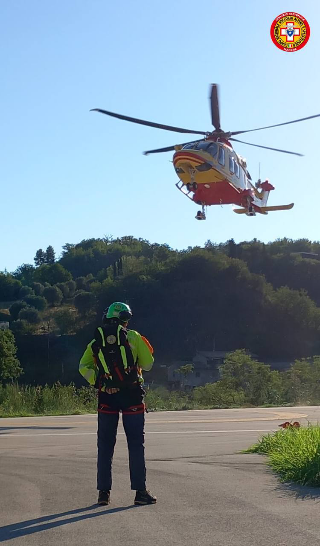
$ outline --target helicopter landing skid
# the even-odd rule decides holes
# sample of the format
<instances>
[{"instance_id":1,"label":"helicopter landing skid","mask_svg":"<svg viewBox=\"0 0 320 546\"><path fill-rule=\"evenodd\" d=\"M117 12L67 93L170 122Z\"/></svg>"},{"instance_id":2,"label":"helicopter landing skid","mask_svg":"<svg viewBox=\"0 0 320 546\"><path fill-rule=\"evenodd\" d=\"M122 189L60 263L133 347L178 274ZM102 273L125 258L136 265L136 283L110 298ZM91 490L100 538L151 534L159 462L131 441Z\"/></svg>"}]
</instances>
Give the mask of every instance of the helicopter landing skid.
<instances>
[{"instance_id":1,"label":"helicopter landing skid","mask_svg":"<svg viewBox=\"0 0 320 546\"><path fill-rule=\"evenodd\" d=\"M190 188L189 190L187 187L187 185L183 184L180 180L179 182L175 184L178 189L186 196L192 201L194 202L192 196L191 198L190 193L193 197L193 193Z\"/></svg>"}]
</instances>

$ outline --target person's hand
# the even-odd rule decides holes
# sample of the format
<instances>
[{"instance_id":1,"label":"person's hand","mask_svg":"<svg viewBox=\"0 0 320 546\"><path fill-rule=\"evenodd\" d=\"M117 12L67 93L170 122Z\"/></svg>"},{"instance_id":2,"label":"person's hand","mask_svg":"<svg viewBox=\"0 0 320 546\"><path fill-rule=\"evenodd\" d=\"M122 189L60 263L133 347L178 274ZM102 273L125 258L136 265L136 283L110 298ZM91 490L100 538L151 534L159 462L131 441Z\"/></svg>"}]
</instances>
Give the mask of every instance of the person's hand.
<instances>
[{"instance_id":1,"label":"person's hand","mask_svg":"<svg viewBox=\"0 0 320 546\"><path fill-rule=\"evenodd\" d=\"M119 392L120 389L118 388L107 388L106 390L107 394L113 394Z\"/></svg>"}]
</instances>

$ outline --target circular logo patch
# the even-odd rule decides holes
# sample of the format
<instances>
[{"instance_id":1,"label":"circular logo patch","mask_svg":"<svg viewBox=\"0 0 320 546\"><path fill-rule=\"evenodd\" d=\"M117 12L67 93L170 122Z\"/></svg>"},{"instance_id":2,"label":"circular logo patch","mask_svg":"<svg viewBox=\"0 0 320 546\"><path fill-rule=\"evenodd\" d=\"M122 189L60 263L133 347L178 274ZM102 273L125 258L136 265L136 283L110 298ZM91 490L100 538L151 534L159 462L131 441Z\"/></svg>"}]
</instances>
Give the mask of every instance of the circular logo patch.
<instances>
[{"instance_id":1,"label":"circular logo patch","mask_svg":"<svg viewBox=\"0 0 320 546\"><path fill-rule=\"evenodd\" d=\"M116 337L113 335L108 335L106 339L108 344L112 344L116 343Z\"/></svg>"},{"instance_id":2,"label":"circular logo patch","mask_svg":"<svg viewBox=\"0 0 320 546\"><path fill-rule=\"evenodd\" d=\"M292 12L285 12L275 18L271 26L270 32L273 43L280 49L287 52L294 52L304 47L308 41L310 36L310 28L306 19L298 13Z\"/></svg>"}]
</instances>

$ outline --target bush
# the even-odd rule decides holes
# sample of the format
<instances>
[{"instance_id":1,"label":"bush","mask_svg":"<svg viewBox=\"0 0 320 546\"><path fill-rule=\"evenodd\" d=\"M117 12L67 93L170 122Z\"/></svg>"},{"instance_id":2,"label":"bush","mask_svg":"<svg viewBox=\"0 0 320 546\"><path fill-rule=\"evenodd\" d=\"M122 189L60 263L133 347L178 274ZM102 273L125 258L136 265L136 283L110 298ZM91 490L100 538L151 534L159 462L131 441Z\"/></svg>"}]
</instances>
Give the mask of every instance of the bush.
<instances>
[{"instance_id":1,"label":"bush","mask_svg":"<svg viewBox=\"0 0 320 546\"><path fill-rule=\"evenodd\" d=\"M25 320L19 320L21 319L17 320L16 320L11 323L10 328L14 334L23 335L28 335L33 334L33 333L35 329L34 325Z\"/></svg>"},{"instance_id":2,"label":"bush","mask_svg":"<svg viewBox=\"0 0 320 546\"><path fill-rule=\"evenodd\" d=\"M40 322L40 318L39 313L35 308L29 307L31 308L26 308L21 310L19 314L19 319L24 320L25 320L31 324L39 324Z\"/></svg>"},{"instance_id":3,"label":"bush","mask_svg":"<svg viewBox=\"0 0 320 546\"><path fill-rule=\"evenodd\" d=\"M220 372L222 379L221 383L228 391L243 392L245 396L245 402L253 405L260 406L264 404L281 402L282 394L282 382L278 372L274 371L270 372L270 366L259 362L253 359L247 354L245 350L241 349L227 354L224 364L220 368Z\"/></svg>"},{"instance_id":4,"label":"bush","mask_svg":"<svg viewBox=\"0 0 320 546\"><path fill-rule=\"evenodd\" d=\"M68 283L57 283L57 285L56 285L62 293L63 295L63 299L66 299L70 297L70 293L69 288L67 284Z\"/></svg>"},{"instance_id":5,"label":"bush","mask_svg":"<svg viewBox=\"0 0 320 546\"><path fill-rule=\"evenodd\" d=\"M94 295L90 292L81 292L75 296L74 300L74 304L77 309L81 315L85 315L87 313L91 312L94 308L96 303L96 299Z\"/></svg>"},{"instance_id":6,"label":"bush","mask_svg":"<svg viewBox=\"0 0 320 546\"><path fill-rule=\"evenodd\" d=\"M17 298L20 289L22 285L20 281L15 279L10 274L0 273L0 301L9 301Z\"/></svg>"},{"instance_id":7,"label":"bush","mask_svg":"<svg viewBox=\"0 0 320 546\"><path fill-rule=\"evenodd\" d=\"M193 392L193 399L202 406L209 408L218 408L237 407L242 405L245 400L245 394L242 389L236 390L227 387L221 380L215 383L209 383L204 386L195 388Z\"/></svg>"},{"instance_id":8,"label":"bush","mask_svg":"<svg viewBox=\"0 0 320 546\"><path fill-rule=\"evenodd\" d=\"M34 274L34 279L39 282L42 283L48 282L52 285L65 282L72 279L71 273L64 268L61 264L57 263L53 263L51 264L44 264L37 268Z\"/></svg>"},{"instance_id":9,"label":"bush","mask_svg":"<svg viewBox=\"0 0 320 546\"><path fill-rule=\"evenodd\" d=\"M15 302L10 306L9 311L11 316L14 321L18 319L18 317L20 310L25 308L27 307L27 303L24 301L18 301L16 302Z\"/></svg>"},{"instance_id":10,"label":"bush","mask_svg":"<svg viewBox=\"0 0 320 546\"><path fill-rule=\"evenodd\" d=\"M146 405L148 409L153 410L183 410L190 409L194 408L194 404L190 397L187 393L175 391L170 391L163 387L159 387L155 389L148 389L146 395Z\"/></svg>"},{"instance_id":11,"label":"bush","mask_svg":"<svg viewBox=\"0 0 320 546\"><path fill-rule=\"evenodd\" d=\"M68 285L69 292L69 296L70 298L74 297L75 292L76 288L76 282L72 280L68 281L66 283L67 287Z\"/></svg>"},{"instance_id":12,"label":"bush","mask_svg":"<svg viewBox=\"0 0 320 546\"><path fill-rule=\"evenodd\" d=\"M13 380L19 377L22 372L22 368L20 367L20 363L16 356L17 348L15 342L15 338L13 333L9 330L4 331L0 330L0 381Z\"/></svg>"},{"instance_id":13,"label":"bush","mask_svg":"<svg viewBox=\"0 0 320 546\"><path fill-rule=\"evenodd\" d=\"M22 286L19 292L19 298L22 299L29 295L34 295L34 292L32 288L28 286Z\"/></svg>"},{"instance_id":14,"label":"bush","mask_svg":"<svg viewBox=\"0 0 320 546\"><path fill-rule=\"evenodd\" d=\"M59 329L61 334L67 334L74 331L76 328L76 322L75 311L73 311L69 309L61 309L54 315L55 321Z\"/></svg>"},{"instance_id":15,"label":"bush","mask_svg":"<svg viewBox=\"0 0 320 546\"><path fill-rule=\"evenodd\" d=\"M47 302L45 298L41 296L30 295L25 297L24 300L30 307L33 307L39 311L43 311L46 307L47 306Z\"/></svg>"},{"instance_id":16,"label":"bush","mask_svg":"<svg viewBox=\"0 0 320 546\"><path fill-rule=\"evenodd\" d=\"M44 288L43 295L51 306L58 305L60 304L63 298L63 296L61 290L56 286L50 286Z\"/></svg>"},{"instance_id":17,"label":"bush","mask_svg":"<svg viewBox=\"0 0 320 546\"><path fill-rule=\"evenodd\" d=\"M87 288L86 280L85 277L79 277L75 279L76 285L76 289L79 290L84 290L84 292Z\"/></svg>"},{"instance_id":18,"label":"bush","mask_svg":"<svg viewBox=\"0 0 320 546\"><path fill-rule=\"evenodd\" d=\"M36 296L41 296L43 294L44 286L44 285L38 282L33 282L31 286L32 286L32 290L33 289Z\"/></svg>"}]
</instances>

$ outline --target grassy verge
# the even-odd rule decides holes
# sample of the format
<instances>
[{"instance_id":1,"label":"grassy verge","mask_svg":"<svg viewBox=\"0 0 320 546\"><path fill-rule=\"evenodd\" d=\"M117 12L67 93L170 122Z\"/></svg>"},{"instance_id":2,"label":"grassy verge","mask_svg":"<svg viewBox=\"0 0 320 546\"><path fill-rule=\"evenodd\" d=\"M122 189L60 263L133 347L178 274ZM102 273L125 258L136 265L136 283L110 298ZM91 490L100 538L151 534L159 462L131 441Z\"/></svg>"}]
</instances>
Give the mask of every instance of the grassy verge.
<instances>
[{"instance_id":1,"label":"grassy verge","mask_svg":"<svg viewBox=\"0 0 320 546\"><path fill-rule=\"evenodd\" d=\"M47 386L42 387L20 386L17 383L12 385L0 386L0 417L13 417L24 416L47 415L62 415L88 413L95 412L97 404L97 396L94 388L83 387L78 389L73 385L65 386L58 384L51 387Z\"/></svg>"},{"instance_id":2,"label":"grassy verge","mask_svg":"<svg viewBox=\"0 0 320 546\"><path fill-rule=\"evenodd\" d=\"M97 394L95 389L91 387L85 387L77 388L72 384L65 386L58 383L52 386L24 386L15 384L0 386L0 417L10 417L44 415L62 415L86 413L95 413L97 406ZM233 400L217 398L209 399L192 392L170 391L162 386L155 389L147 389L145 401L149 411L175 410L202 409L240 407L242 404L235 404Z\"/></svg>"},{"instance_id":3,"label":"grassy verge","mask_svg":"<svg viewBox=\"0 0 320 546\"><path fill-rule=\"evenodd\" d=\"M246 452L266 454L269 458L269 463L271 467L279 476L282 482L293 482L304 485L320 487L320 426L310 425L306 427L296 428L290 428L271 434L264 435L261 439Z\"/></svg>"}]
</instances>

